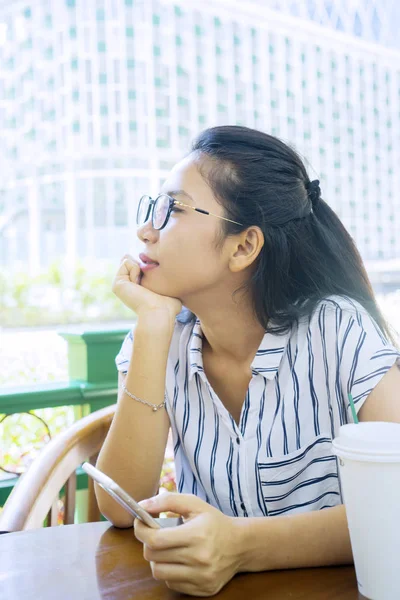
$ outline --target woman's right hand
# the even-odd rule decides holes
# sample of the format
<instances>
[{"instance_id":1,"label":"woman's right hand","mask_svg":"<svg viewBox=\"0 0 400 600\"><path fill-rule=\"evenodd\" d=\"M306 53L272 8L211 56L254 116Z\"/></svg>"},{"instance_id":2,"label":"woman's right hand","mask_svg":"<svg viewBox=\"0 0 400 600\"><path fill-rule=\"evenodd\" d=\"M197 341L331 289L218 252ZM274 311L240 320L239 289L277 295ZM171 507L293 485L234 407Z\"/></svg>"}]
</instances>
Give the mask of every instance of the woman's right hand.
<instances>
[{"instance_id":1,"label":"woman's right hand","mask_svg":"<svg viewBox=\"0 0 400 600\"><path fill-rule=\"evenodd\" d=\"M182 304L179 299L157 294L141 286L140 283L142 274L139 263L130 255L125 255L122 259L121 264L115 277L112 286L112 291L126 306L134 311L139 318L141 314L157 312L164 313L173 321L182 309Z\"/></svg>"}]
</instances>

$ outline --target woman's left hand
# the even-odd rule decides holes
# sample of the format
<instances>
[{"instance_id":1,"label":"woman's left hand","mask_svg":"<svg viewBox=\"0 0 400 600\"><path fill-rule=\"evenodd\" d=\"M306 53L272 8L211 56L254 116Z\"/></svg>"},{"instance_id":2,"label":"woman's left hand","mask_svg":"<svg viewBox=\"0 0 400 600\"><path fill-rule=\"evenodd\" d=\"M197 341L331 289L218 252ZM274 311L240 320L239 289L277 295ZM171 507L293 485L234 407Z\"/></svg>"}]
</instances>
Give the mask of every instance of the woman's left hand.
<instances>
[{"instance_id":1,"label":"woman's left hand","mask_svg":"<svg viewBox=\"0 0 400 600\"><path fill-rule=\"evenodd\" d=\"M176 527L157 529L150 528L135 518L134 526L135 536L144 544L144 558L150 562L153 578L164 581L169 588L187 594L201 596L210 596L215 594L239 571L240 553L240 544L238 540L238 528L234 518L227 516L194 495L173 493L164 493L140 503L149 513L173 512L183 516L184 524Z\"/></svg>"}]
</instances>

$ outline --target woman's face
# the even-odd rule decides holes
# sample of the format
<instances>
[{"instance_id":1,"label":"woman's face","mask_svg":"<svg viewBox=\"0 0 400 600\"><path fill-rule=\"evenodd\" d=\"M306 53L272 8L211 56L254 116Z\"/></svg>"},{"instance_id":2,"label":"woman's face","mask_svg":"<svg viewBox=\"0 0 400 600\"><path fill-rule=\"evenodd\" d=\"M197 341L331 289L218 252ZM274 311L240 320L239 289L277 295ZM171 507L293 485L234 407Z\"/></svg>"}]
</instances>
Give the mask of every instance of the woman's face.
<instances>
[{"instance_id":1,"label":"woman's face","mask_svg":"<svg viewBox=\"0 0 400 600\"><path fill-rule=\"evenodd\" d=\"M159 294L178 298L185 304L194 296L212 290L219 289L226 279L232 277L228 265L229 261L225 246L216 248L216 240L223 221L214 216L198 213L188 208L177 207L180 212L173 210L166 226L161 230L154 230L151 219L138 228L138 236L142 243L140 251L160 265L144 273L141 284L145 287ZM223 216L223 208L215 199L211 190L199 172L192 154L175 165L159 192L172 196L182 203L209 211L217 215Z\"/></svg>"}]
</instances>

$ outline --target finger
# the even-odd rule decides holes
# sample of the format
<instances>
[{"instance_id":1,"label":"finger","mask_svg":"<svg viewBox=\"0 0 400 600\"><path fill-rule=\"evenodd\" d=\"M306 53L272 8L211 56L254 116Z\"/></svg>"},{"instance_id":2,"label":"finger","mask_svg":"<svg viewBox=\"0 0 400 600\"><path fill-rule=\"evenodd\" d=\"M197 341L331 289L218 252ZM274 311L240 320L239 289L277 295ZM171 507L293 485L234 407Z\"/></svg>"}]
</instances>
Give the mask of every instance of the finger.
<instances>
[{"instance_id":1,"label":"finger","mask_svg":"<svg viewBox=\"0 0 400 600\"><path fill-rule=\"evenodd\" d=\"M134 525L134 530L136 538L153 550L169 550L175 548L187 548L195 544L200 542L201 533L195 519L187 522L179 526L160 529L153 529L145 525L136 518Z\"/></svg>"},{"instance_id":2,"label":"finger","mask_svg":"<svg viewBox=\"0 0 400 600\"><path fill-rule=\"evenodd\" d=\"M129 255L123 259L118 270L116 278L127 278L134 283L138 283L141 276L141 271L139 263L132 258Z\"/></svg>"},{"instance_id":3,"label":"finger","mask_svg":"<svg viewBox=\"0 0 400 600\"><path fill-rule=\"evenodd\" d=\"M199 586L193 583L180 581L172 581L165 580L165 585L170 589L181 594L185 594L190 596L201 597L203 596L208 597L215 594L207 593L209 592L203 593L199 588Z\"/></svg>"},{"instance_id":4,"label":"finger","mask_svg":"<svg viewBox=\"0 0 400 600\"><path fill-rule=\"evenodd\" d=\"M150 548L144 543L143 551L143 555L146 560L150 562L162 563L179 564L188 565L194 562L188 556L187 549L182 547L178 548L174 548L167 550L154 550Z\"/></svg>"},{"instance_id":5,"label":"finger","mask_svg":"<svg viewBox=\"0 0 400 600\"><path fill-rule=\"evenodd\" d=\"M143 273L140 266L139 262L130 255L128 255L125 259L127 265L129 270L129 276L130 280L134 283L140 284L140 283Z\"/></svg>"},{"instance_id":6,"label":"finger","mask_svg":"<svg viewBox=\"0 0 400 600\"><path fill-rule=\"evenodd\" d=\"M129 275L129 272L131 268L134 263L133 264L133 260L127 257L122 259L117 272L117 276L122 275L127 276L125 275Z\"/></svg>"},{"instance_id":7,"label":"finger","mask_svg":"<svg viewBox=\"0 0 400 600\"><path fill-rule=\"evenodd\" d=\"M154 529L148 526L138 519L135 519L133 524L134 532L136 538L150 549L155 550L168 549L178 547L176 548L183 546L179 541L175 544L173 540L171 542L167 542L162 539L162 537L158 534L162 532L162 529Z\"/></svg>"},{"instance_id":8,"label":"finger","mask_svg":"<svg viewBox=\"0 0 400 600\"><path fill-rule=\"evenodd\" d=\"M135 518L133 525L134 532L136 539L143 543L143 544L151 547L155 547L153 542L154 538L152 531L156 531L142 523L140 519Z\"/></svg>"},{"instance_id":9,"label":"finger","mask_svg":"<svg viewBox=\"0 0 400 600\"><path fill-rule=\"evenodd\" d=\"M153 577L158 580L162 580L166 581L175 582L189 583L194 577L193 569L184 565L177 564L163 563L150 562L150 566L152 571Z\"/></svg>"},{"instance_id":10,"label":"finger","mask_svg":"<svg viewBox=\"0 0 400 600\"><path fill-rule=\"evenodd\" d=\"M144 509L151 513L169 512L173 512L183 516L186 519L192 518L200 513L214 511L215 509L199 498L191 494L185 494L166 492L145 500L141 501L140 504Z\"/></svg>"},{"instance_id":11,"label":"finger","mask_svg":"<svg viewBox=\"0 0 400 600\"><path fill-rule=\"evenodd\" d=\"M134 283L139 283L142 274L140 266L136 262L134 263L130 263L128 268L130 268L129 275L130 280Z\"/></svg>"}]
</instances>

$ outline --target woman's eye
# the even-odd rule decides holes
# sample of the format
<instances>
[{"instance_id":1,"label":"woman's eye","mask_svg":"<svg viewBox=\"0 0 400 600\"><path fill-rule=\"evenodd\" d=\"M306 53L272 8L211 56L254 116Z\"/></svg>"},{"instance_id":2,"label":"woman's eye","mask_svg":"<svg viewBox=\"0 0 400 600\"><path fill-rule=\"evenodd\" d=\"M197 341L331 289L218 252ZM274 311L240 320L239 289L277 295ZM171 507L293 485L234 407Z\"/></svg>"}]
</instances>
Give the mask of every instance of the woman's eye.
<instances>
[{"instance_id":1,"label":"woman's eye","mask_svg":"<svg viewBox=\"0 0 400 600\"><path fill-rule=\"evenodd\" d=\"M179 212L177 213L182 212L180 213L184 212L183 210L175 206L172 207L172 212Z\"/></svg>"}]
</instances>

